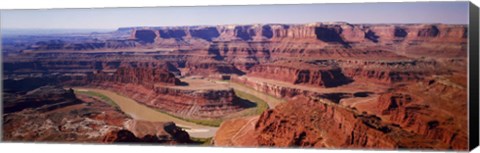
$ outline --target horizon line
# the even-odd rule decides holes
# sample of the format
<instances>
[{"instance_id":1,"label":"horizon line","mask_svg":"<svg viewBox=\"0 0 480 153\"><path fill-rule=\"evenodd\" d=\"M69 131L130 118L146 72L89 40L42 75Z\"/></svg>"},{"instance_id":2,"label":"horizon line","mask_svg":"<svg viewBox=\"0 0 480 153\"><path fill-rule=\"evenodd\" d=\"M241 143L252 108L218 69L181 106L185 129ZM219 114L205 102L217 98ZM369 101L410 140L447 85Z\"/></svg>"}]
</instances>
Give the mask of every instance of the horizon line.
<instances>
[{"instance_id":1,"label":"horizon line","mask_svg":"<svg viewBox=\"0 0 480 153\"><path fill-rule=\"evenodd\" d=\"M197 24L187 25L157 25L135 26L136 25L128 26L123 26L108 28L12 28L8 27L6 28L0 27L0 29L7 30L117 30L121 28L145 28L168 27L184 27L205 26L223 26L240 25L238 26L247 25L301 25L316 24L320 23L333 24L338 24L343 23L353 25L414 25L418 24L419 25L423 24L430 25L470 25L467 23L452 23L430 22L411 22L399 23L401 22L395 23L353 23L342 21L321 21L317 22L295 23L257 23L235 24L236 23L228 24L201 24L195 25Z\"/></svg>"}]
</instances>

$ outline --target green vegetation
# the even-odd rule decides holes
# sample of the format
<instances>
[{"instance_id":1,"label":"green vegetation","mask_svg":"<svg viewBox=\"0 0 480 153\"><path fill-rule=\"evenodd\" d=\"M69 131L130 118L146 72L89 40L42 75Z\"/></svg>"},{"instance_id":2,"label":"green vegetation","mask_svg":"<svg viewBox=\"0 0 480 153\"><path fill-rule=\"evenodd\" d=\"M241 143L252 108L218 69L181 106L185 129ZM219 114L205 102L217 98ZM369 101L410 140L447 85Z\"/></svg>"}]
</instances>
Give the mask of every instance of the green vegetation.
<instances>
[{"instance_id":1,"label":"green vegetation","mask_svg":"<svg viewBox=\"0 0 480 153\"><path fill-rule=\"evenodd\" d=\"M201 125L209 126L214 127L219 127L220 125L223 121L223 119L197 119L185 118L181 117L168 113L156 108L150 107L152 106L144 105L151 108L159 112L170 116L178 119L193 123Z\"/></svg>"},{"instance_id":2,"label":"green vegetation","mask_svg":"<svg viewBox=\"0 0 480 153\"><path fill-rule=\"evenodd\" d=\"M239 116L249 116L258 115L262 113L269 108L268 104L266 102L259 98L255 96L242 91L236 90L234 90L235 94L239 97L246 100L256 103L256 107L251 108L241 111ZM228 117L224 118L216 119L199 119L185 118L181 117L171 114L150 106L146 105L146 106L151 108L161 113L163 113L172 117L196 124L215 127L219 127L224 120L229 118Z\"/></svg>"},{"instance_id":3,"label":"green vegetation","mask_svg":"<svg viewBox=\"0 0 480 153\"><path fill-rule=\"evenodd\" d=\"M97 98L99 100L104 102L108 104L118 111L130 118L134 118L131 115L121 110L121 108L111 99L107 96L103 95L103 94L91 91L82 91L74 90L75 94L80 94L88 96L93 98Z\"/></svg>"},{"instance_id":4,"label":"green vegetation","mask_svg":"<svg viewBox=\"0 0 480 153\"><path fill-rule=\"evenodd\" d=\"M241 87L249 89L255 92L261 93L261 92L260 92L249 86L248 86L241 84L235 82L229 81L229 83L237 86L241 86ZM276 101L283 102L285 102L285 100L281 98L275 97L271 95L264 93L262 93L264 95L268 97L268 99L272 99ZM257 97L255 96L251 95L254 97Z\"/></svg>"},{"instance_id":5,"label":"green vegetation","mask_svg":"<svg viewBox=\"0 0 480 153\"><path fill-rule=\"evenodd\" d=\"M172 117L196 124L208 126L219 127L220 125L223 121L222 119L193 119L180 117L163 111L157 108L154 108L150 106L140 103L141 104L150 108L156 111L167 115ZM119 106L111 99L107 96L103 95L103 94L92 91L81 91L75 90L76 95L77 94L81 94L96 98L101 99L99 100L103 101L116 108L119 109Z\"/></svg>"},{"instance_id":6,"label":"green vegetation","mask_svg":"<svg viewBox=\"0 0 480 153\"><path fill-rule=\"evenodd\" d=\"M235 94L242 99L247 100L251 102L256 103L256 107L249 108L245 110L239 112L234 116L249 116L258 115L262 113L269 108L268 104L263 100L255 96L239 90L234 90ZM157 108L156 108L140 103L141 104L150 108L156 111L167 115L178 119L193 123L200 125L202 125L214 127L219 127L224 120L233 117L231 116L227 116L222 118L216 119L198 119L186 118L174 115L166 112ZM107 96L103 95L103 94L92 91L81 91L75 90L76 95L77 94L81 94L100 99L101 100L113 106L114 107L119 109L119 106L111 99Z\"/></svg>"},{"instance_id":7,"label":"green vegetation","mask_svg":"<svg viewBox=\"0 0 480 153\"><path fill-rule=\"evenodd\" d=\"M200 145L207 146L211 146L212 144L212 143L213 138L212 137L206 138L201 138L191 137L191 140L196 143Z\"/></svg>"},{"instance_id":8,"label":"green vegetation","mask_svg":"<svg viewBox=\"0 0 480 153\"><path fill-rule=\"evenodd\" d=\"M102 94L96 92L90 91L81 91L75 90L75 94L81 94L96 98L101 99L99 100L103 101L116 108L120 108L119 107L113 100L106 96Z\"/></svg>"},{"instance_id":9,"label":"green vegetation","mask_svg":"<svg viewBox=\"0 0 480 153\"><path fill-rule=\"evenodd\" d=\"M186 121L191 122L202 125L217 127L219 127L223 121L223 119L208 119L204 120L200 119L195 119L183 118L179 118Z\"/></svg>"},{"instance_id":10,"label":"green vegetation","mask_svg":"<svg viewBox=\"0 0 480 153\"><path fill-rule=\"evenodd\" d=\"M268 104L264 101L261 99L257 97L242 91L234 89L235 94L239 97L243 99L245 99L252 102L256 103L257 106L253 108L247 109L246 113L244 114L245 116L258 115L262 113L269 108Z\"/></svg>"}]
</instances>

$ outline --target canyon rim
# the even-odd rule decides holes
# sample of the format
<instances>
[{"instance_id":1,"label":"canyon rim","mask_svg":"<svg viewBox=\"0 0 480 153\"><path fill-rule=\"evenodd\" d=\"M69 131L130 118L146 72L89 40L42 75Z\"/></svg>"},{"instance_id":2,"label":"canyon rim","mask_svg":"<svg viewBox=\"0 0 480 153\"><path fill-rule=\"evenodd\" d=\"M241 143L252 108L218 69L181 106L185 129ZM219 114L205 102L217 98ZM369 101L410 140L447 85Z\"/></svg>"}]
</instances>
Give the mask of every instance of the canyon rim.
<instances>
[{"instance_id":1,"label":"canyon rim","mask_svg":"<svg viewBox=\"0 0 480 153\"><path fill-rule=\"evenodd\" d=\"M306 23L273 23L267 22L232 24L149 26L127 26L108 31L41 33L29 30L2 33L2 51L3 77L2 100L3 108L2 141L15 142L100 143L104 144L121 143L172 145L198 145L228 147L282 147L350 149L382 149L465 150L469 149L467 92L468 86L468 23L399 23L352 23L346 22L315 21ZM463 6L469 6L464 2L451 2Z\"/></svg>"}]
</instances>

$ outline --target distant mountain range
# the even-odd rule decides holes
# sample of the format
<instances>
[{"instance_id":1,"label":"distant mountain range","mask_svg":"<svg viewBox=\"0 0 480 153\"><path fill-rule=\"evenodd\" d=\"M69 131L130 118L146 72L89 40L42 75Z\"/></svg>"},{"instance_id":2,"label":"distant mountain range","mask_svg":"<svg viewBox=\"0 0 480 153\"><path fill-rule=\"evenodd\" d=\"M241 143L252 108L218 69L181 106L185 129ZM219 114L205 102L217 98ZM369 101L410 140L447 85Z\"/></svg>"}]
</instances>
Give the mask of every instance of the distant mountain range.
<instances>
[{"instance_id":1,"label":"distant mountain range","mask_svg":"<svg viewBox=\"0 0 480 153\"><path fill-rule=\"evenodd\" d=\"M85 33L102 32L106 32L115 31L115 29L3 29L3 27L0 31L2 36L17 35L43 35L62 34L70 34Z\"/></svg>"}]
</instances>

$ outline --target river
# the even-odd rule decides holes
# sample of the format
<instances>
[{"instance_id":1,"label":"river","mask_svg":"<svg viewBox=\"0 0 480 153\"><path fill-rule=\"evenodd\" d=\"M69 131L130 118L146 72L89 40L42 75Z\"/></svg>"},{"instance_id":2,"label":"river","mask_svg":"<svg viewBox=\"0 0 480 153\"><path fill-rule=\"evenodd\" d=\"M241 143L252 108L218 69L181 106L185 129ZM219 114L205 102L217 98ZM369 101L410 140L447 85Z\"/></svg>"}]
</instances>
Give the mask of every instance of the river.
<instances>
[{"instance_id":1,"label":"river","mask_svg":"<svg viewBox=\"0 0 480 153\"><path fill-rule=\"evenodd\" d=\"M134 100L130 98L123 96L111 91L101 89L87 88L74 88L74 90L79 91L89 91L98 93L108 97L119 106L122 111L129 115L133 118L137 120L153 121L160 122L167 122L172 121L178 126L184 128L186 132L188 132L190 136L200 138L206 138L213 137L218 129L218 127L213 127L201 125L190 122L176 118L146 106L138 103ZM236 83L213 81L217 84L222 84L235 89L245 92L263 100L268 104L270 108L274 108L278 104L283 102L283 100L278 99L266 94Z\"/></svg>"},{"instance_id":2,"label":"river","mask_svg":"<svg viewBox=\"0 0 480 153\"><path fill-rule=\"evenodd\" d=\"M172 121L178 126L184 128L188 132L190 136L200 138L208 138L214 136L218 128L216 127L212 127L200 125L182 120L168 115L138 103L132 99L115 93L107 90L87 88L74 88L74 90L81 91L89 91L98 93L108 97L117 104L122 111L129 115L133 118L137 120L153 121L160 122L167 122Z\"/></svg>"}]
</instances>

